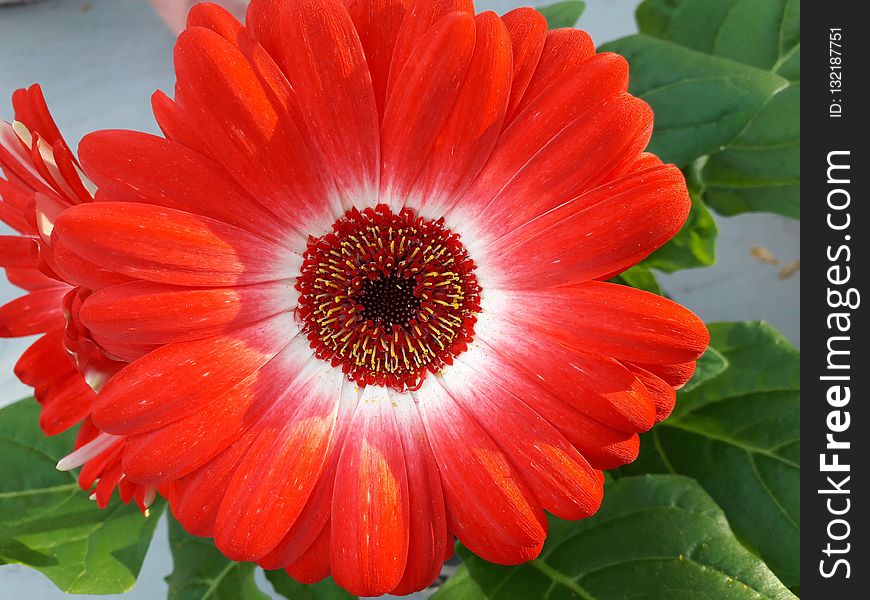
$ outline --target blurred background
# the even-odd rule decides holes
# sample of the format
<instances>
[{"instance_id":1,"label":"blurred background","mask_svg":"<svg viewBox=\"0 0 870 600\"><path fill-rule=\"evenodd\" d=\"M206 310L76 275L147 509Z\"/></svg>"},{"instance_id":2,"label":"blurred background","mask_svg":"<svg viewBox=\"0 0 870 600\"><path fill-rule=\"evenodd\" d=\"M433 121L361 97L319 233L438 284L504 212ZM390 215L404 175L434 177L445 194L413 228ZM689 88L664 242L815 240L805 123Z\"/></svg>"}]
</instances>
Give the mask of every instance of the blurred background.
<instances>
[{"instance_id":1,"label":"blurred background","mask_svg":"<svg viewBox=\"0 0 870 600\"><path fill-rule=\"evenodd\" d=\"M159 133L150 111L150 94L158 88L171 93L173 87L172 54L174 34L147 0L41 0L34 2L0 1L0 119L12 120L10 97L14 90L38 81L60 129L73 149L84 134L99 128L124 128ZM746 214L731 218L715 216L719 229L716 267L680 271L671 275L657 274L667 294L694 311L706 321L760 319L769 321L799 347L800 287L799 252L800 222L768 214ZM634 11L640 0L586 0L586 9L578 24L599 44L636 32ZM165 523L160 524L134 591L122 596L79 596L85 598L148 600L167 597L164 578L172 569ZM4 598L52 600L68 598L40 573L14 564L0 568L0 589ZM0 407L31 394L13 375L13 366L31 339L0 340ZM510 0L476 0L477 9L502 13L519 6L553 4L553 0L519 2ZM162 0L162 16L177 21L184 0ZM0 277L0 306L19 295L19 290ZM270 590L270 584L261 578L261 589ZM0 222L0 235L9 233Z\"/></svg>"}]
</instances>

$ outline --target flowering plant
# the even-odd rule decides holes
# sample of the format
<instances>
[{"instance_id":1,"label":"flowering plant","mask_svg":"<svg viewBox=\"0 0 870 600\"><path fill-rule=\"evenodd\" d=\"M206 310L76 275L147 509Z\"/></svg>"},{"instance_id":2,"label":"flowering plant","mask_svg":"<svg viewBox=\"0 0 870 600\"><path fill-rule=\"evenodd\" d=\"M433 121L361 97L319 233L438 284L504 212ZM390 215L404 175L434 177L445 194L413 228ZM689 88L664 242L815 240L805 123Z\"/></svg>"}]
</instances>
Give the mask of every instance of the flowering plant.
<instances>
[{"instance_id":1,"label":"flowering plant","mask_svg":"<svg viewBox=\"0 0 870 600\"><path fill-rule=\"evenodd\" d=\"M770 211L797 218L799 205L794 176L800 8L789 0L764 15L722 10L717 0L646 0L637 14L641 33L598 48L576 24L582 2L477 14L471 0L251 0L243 23L214 3L195 5L175 46L176 89L151 97L161 136L119 129L91 132L73 153L54 123L38 85L13 95L14 119L0 128L0 217L16 234L0 237L0 267L27 294L0 308L0 336L41 335L16 363L16 376L33 387L36 402L22 401L0 411L0 443L7 447L0 501L2 559L37 567L66 592L116 592L133 585L160 512L170 511L175 570L169 579L171 596L261 598L253 573L261 566L277 593L290 597L404 596L436 584L456 545L463 566L434 593L439 598L664 596L679 588L721 598L792 597L797 574L798 352L776 332L761 322L708 324L662 293L654 274L712 263L717 232L711 212ZM749 19L777 32L776 48L726 40L710 48L709 36L742 28Z\"/></svg>"}]
</instances>

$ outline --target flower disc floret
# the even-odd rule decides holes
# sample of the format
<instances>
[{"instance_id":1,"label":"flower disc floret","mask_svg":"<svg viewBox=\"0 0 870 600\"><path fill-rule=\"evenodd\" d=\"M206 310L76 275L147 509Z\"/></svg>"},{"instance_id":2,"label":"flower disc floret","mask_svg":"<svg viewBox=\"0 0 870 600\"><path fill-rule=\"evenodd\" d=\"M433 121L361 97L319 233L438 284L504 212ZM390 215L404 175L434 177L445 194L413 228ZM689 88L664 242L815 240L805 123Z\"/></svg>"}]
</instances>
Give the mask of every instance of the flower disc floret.
<instances>
[{"instance_id":1,"label":"flower disc floret","mask_svg":"<svg viewBox=\"0 0 870 600\"><path fill-rule=\"evenodd\" d=\"M310 237L297 287L300 294L299 313L304 329L318 357L340 367L349 379L361 385L389 386L400 391L418 388L427 372L436 372L466 349L474 334L475 314L479 312L481 290L474 272L475 266L457 235L445 227L443 219L427 220L406 207L396 215L385 204L362 211L353 208L334 224L330 233L318 238Z\"/></svg>"}]
</instances>

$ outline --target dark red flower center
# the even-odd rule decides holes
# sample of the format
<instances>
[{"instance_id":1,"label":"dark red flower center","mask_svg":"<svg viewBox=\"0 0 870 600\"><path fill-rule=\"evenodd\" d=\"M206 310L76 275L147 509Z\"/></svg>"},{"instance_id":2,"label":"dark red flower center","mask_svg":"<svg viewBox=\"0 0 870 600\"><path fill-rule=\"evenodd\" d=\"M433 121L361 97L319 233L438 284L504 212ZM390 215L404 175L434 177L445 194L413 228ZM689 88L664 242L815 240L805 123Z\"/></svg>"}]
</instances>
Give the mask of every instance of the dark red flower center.
<instances>
[{"instance_id":1,"label":"dark red flower center","mask_svg":"<svg viewBox=\"0 0 870 600\"><path fill-rule=\"evenodd\" d=\"M385 204L362 211L353 208L334 224L331 232L319 238L310 238L296 288L300 292L299 311L304 331L318 357L340 367L350 380L362 385L388 386L401 391L417 389L428 372L437 372L467 348L473 337L476 315L480 310L480 288L474 273L475 266L457 235L445 227L443 220L426 220L407 208L395 215Z\"/></svg>"}]
</instances>

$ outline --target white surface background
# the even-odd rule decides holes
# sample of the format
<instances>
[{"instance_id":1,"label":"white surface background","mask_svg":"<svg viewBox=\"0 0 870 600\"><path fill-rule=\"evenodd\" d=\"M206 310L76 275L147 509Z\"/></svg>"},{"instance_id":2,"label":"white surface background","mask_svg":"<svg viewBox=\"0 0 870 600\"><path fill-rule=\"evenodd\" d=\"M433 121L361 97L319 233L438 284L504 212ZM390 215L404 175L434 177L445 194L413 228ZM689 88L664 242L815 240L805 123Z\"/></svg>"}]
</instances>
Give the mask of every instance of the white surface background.
<instances>
[{"instance_id":1,"label":"white surface background","mask_svg":"<svg viewBox=\"0 0 870 600\"><path fill-rule=\"evenodd\" d=\"M123 128L158 132L150 112L149 96L157 87L171 93L174 80L171 61L173 38L144 0L47 0L33 4L0 7L0 118L11 120L12 114L8 99L16 88L40 82L61 131L73 148L88 131L104 128ZM707 320L766 319L799 345L800 273L783 280L778 277L779 268L799 258L800 223L769 215L745 215L733 218L719 218L718 264L714 267L660 276L660 281L669 294ZM633 11L639 0L587 0L587 9L580 22L598 44L635 32ZM159 527L135 590L117 598L152 600L166 597L164 578L172 569L164 521ZM0 598L52 600L66 598L39 572L15 565L0 567ZM30 390L16 381L11 368L30 340L0 340L0 406L28 395ZM547 5L553 0L522 2L506 0L477 0L477 9L503 12L519 5ZM750 253L753 246L764 247L782 263L777 267L757 260ZM20 294L4 280L0 281L0 305ZM263 589L270 588L263 578ZM108 599L117 596L93 596Z\"/></svg>"}]
</instances>

